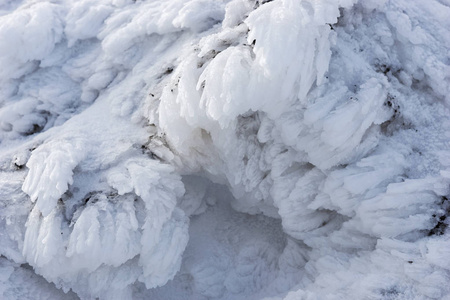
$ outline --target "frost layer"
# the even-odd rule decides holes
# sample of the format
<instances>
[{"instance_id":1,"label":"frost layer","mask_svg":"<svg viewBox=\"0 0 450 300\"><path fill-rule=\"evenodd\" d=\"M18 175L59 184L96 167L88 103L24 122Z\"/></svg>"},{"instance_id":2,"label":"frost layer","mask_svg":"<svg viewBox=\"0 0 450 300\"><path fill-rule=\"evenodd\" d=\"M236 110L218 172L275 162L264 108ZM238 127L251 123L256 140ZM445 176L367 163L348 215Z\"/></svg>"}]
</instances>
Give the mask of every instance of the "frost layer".
<instances>
[{"instance_id":1,"label":"frost layer","mask_svg":"<svg viewBox=\"0 0 450 300\"><path fill-rule=\"evenodd\" d=\"M0 295L8 299L61 297L53 285L43 286L40 294L34 294L35 284L31 282L23 294L13 292L31 269L57 287L75 292L80 298L229 299L349 299L442 299L450 296L449 236L448 228L450 163L448 130L450 69L448 57L450 8L446 1L262 0L84 1L0 1L0 249L1 259ZM32 274L34 282L44 279Z\"/></svg>"}]
</instances>

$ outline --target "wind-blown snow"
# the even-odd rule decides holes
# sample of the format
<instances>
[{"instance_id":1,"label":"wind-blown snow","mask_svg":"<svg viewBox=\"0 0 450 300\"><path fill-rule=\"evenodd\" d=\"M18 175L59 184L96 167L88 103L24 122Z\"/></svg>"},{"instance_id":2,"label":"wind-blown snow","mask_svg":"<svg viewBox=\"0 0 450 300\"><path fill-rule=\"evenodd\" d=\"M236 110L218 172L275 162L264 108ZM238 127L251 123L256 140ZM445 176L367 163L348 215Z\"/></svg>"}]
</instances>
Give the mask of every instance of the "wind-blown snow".
<instances>
[{"instance_id":1,"label":"wind-blown snow","mask_svg":"<svg viewBox=\"0 0 450 300\"><path fill-rule=\"evenodd\" d=\"M418 1L392 0L151 0L0 1L0 299L264 299L450 299L450 233L447 228L450 211L450 116L450 2L442 0Z\"/></svg>"}]
</instances>

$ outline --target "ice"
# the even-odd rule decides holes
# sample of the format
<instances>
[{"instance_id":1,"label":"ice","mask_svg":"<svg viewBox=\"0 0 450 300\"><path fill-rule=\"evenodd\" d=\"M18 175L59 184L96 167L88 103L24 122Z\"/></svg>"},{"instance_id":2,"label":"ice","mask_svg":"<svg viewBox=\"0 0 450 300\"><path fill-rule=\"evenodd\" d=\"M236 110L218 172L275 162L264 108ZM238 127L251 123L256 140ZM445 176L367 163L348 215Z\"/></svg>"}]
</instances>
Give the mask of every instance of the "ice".
<instances>
[{"instance_id":1,"label":"ice","mask_svg":"<svg viewBox=\"0 0 450 300\"><path fill-rule=\"evenodd\" d=\"M450 196L449 89L450 69L448 57L450 8L448 1L363 0L161 0L0 1L0 299L429 299L450 298L449 232Z\"/></svg>"},{"instance_id":2,"label":"ice","mask_svg":"<svg viewBox=\"0 0 450 300\"><path fill-rule=\"evenodd\" d=\"M113 11L113 7L110 5L101 4L97 5L95 1L78 1L70 10L67 17L68 20L65 29L65 33L68 40L68 46L71 47L78 40L82 40L96 37L102 28L104 22L110 15Z\"/></svg>"},{"instance_id":3,"label":"ice","mask_svg":"<svg viewBox=\"0 0 450 300\"><path fill-rule=\"evenodd\" d=\"M71 142L65 141L59 141L52 143L48 143L35 151L27 162L27 167L31 170L24 182L22 188L30 197L32 201L39 200L36 205L42 213L46 216L51 212L56 205L57 200L68 190L68 186L73 183L72 177L73 173L72 171L85 156L85 151L82 139L73 138Z\"/></svg>"},{"instance_id":4,"label":"ice","mask_svg":"<svg viewBox=\"0 0 450 300\"><path fill-rule=\"evenodd\" d=\"M0 53L2 68L0 75L1 80L12 78L19 78L28 73L35 68L35 63L49 55L53 50L56 44L61 41L62 37L63 26L61 18L64 10L62 6L56 4L45 2L40 3L36 3L18 8L14 13L1 16L2 19L0 29Z\"/></svg>"},{"instance_id":5,"label":"ice","mask_svg":"<svg viewBox=\"0 0 450 300\"><path fill-rule=\"evenodd\" d=\"M34 273L29 267L12 262L1 256L0 261L0 292L4 300L12 300L20 298L25 299L70 299L79 299L75 293L71 292L67 294L60 290L56 289L54 285L48 282Z\"/></svg>"}]
</instances>

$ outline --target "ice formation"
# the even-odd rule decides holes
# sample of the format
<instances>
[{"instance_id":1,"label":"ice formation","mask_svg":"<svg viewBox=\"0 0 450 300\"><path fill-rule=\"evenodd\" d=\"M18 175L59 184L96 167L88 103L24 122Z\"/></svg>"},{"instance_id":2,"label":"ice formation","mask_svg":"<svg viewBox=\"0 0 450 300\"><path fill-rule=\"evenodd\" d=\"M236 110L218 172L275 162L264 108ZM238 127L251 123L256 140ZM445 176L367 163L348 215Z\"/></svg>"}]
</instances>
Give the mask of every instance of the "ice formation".
<instances>
[{"instance_id":1,"label":"ice formation","mask_svg":"<svg viewBox=\"0 0 450 300\"><path fill-rule=\"evenodd\" d=\"M0 0L0 299L8 299L342 299L450 299L450 232L447 228L450 211L450 59L450 2L446 0L413 1L397 0L74 0L64 1Z\"/></svg>"}]
</instances>

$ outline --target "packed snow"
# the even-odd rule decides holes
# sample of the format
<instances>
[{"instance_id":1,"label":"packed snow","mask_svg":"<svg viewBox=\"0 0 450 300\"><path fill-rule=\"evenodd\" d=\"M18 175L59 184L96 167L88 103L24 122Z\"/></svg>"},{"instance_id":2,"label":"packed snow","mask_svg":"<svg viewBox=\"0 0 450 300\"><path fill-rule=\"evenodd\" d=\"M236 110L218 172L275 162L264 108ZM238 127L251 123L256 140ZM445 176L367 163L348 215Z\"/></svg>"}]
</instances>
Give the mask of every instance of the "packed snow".
<instances>
[{"instance_id":1,"label":"packed snow","mask_svg":"<svg viewBox=\"0 0 450 300\"><path fill-rule=\"evenodd\" d=\"M450 57L450 2L446 0L133 0L0 0L0 299L269 299L273 300L356 299L450 299Z\"/></svg>"}]
</instances>

